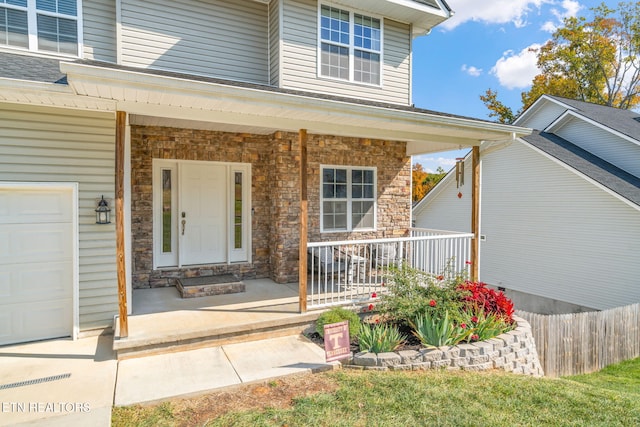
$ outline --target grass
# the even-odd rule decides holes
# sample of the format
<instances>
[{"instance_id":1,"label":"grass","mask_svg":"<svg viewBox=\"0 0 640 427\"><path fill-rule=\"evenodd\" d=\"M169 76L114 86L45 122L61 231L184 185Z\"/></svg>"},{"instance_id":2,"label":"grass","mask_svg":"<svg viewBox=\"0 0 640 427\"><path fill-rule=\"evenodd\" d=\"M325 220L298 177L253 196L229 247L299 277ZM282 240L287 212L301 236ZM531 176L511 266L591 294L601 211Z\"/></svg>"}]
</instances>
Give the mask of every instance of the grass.
<instances>
[{"instance_id":1,"label":"grass","mask_svg":"<svg viewBox=\"0 0 640 427\"><path fill-rule=\"evenodd\" d=\"M294 397L289 407L258 407L248 410L229 412L196 425L217 426L455 426L513 425L524 426L640 426L640 358L634 360L611 366L597 373L558 379L535 378L497 372L475 373L457 371L385 372L344 370L315 375L337 383L335 391L315 394L304 397ZM190 407L181 411L173 402L149 408L137 407L113 409L113 426L178 425L192 425L188 420L194 413L207 408Z\"/></svg>"}]
</instances>

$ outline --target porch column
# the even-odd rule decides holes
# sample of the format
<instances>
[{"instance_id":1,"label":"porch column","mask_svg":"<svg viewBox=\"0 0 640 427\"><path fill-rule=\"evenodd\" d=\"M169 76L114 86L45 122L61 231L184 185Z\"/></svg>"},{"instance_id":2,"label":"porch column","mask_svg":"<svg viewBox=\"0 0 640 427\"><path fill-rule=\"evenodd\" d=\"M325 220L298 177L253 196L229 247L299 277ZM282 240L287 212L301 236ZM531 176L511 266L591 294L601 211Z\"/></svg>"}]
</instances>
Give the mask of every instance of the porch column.
<instances>
[{"instance_id":1,"label":"porch column","mask_svg":"<svg viewBox=\"0 0 640 427\"><path fill-rule=\"evenodd\" d=\"M308 206L307 183L307 132L304 128L299 130L300 168L300 212L299 219L300 227L299 250L299 312L304 314L307 310L307 246L308 224Z\"/></svg>"},{"instance_id":2,"label":"porch column","mask_svg":"<svg viewBox=\"0 0 640 427\"><path fill-rule=\"evenodd\" d=\"M478 257L479 253L479 245L480 237L479 233L480 229L480 147L475 145L472 149L472 195L471 218L471 230L474 235L471 244L471 272L470 277L472 281L477 281L479 273L479 261Z\"/></svg>"},{"instance_id":3,"label":"porch column","mask_svg":"<svg viewBox=\"0 0 640 427\"><path fill-rule=\"evenodd\" d=\"M116 239L116 258L118 290L120 339L128 336L128 320L125 257L125 241L124 230L125 226L124 215L124 175L126 121L127 113L122 111L116 111L116 118L115 171L115 197Z\"/></svg>"}]
</instances>

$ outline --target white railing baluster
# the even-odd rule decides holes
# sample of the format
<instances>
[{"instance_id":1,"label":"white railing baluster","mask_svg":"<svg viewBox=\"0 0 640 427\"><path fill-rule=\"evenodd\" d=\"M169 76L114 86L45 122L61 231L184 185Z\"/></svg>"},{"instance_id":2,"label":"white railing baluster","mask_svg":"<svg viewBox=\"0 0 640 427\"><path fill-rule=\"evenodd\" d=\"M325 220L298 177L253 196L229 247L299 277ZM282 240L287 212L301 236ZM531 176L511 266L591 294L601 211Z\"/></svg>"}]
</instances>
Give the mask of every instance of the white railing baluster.
<instances>
[{"instance_id":1,"label":"white railing baluster","mask_svg":"<svg viewBox=\"0 0 640 427\"><path fill-rule=\"evenodd\" d=\"M312 309L335 305L361 303L367 303L374 293L381 294L387 290L383 285L392 268L403 264L434 275L441 274L449 261L454 273L469 269L466 264L470 251L472 234L420 229L411 229L410 237L328 242L313 242L307 244L309 260L308 308Z\"/></svg>"}]
</instances>

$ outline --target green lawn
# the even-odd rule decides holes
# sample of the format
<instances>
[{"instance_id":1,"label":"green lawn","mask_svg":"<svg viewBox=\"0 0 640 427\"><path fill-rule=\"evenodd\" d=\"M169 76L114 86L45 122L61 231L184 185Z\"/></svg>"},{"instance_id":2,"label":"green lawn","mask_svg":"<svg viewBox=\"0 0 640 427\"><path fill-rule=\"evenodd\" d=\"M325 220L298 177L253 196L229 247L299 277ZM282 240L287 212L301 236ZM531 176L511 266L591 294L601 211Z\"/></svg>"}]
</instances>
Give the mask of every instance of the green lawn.
<instances>
[{"instance_id":1,"label":"green lawn","mask_svg":"<svg viewBox=\"0 0 640 427\"><path fill-rule=\"evenodd\" d=\"M246 411L229 413L203 424L209 426L283 426L465 426L640 426L640 358L609 367L598 373L558 379L534 378L496 372L480 373L436 371L414 372L384 372L341 370L322 374L338 384L337 391L330 393L322 393L303 398L295 398L292 407L285 409L263 408ZM181 413L175 411L172 402L151 408L118 408L114 410L114 425L185 425Z\"/></svg>"}]
</instances>

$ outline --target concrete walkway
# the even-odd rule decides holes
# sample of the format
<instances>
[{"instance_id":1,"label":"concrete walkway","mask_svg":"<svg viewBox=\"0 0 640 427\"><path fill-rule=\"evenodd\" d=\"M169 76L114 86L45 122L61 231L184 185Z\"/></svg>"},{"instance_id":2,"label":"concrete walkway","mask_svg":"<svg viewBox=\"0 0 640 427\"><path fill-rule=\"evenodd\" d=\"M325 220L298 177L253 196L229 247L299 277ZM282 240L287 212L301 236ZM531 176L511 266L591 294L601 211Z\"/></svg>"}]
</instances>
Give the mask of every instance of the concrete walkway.
<instances>
[{"instance_id":1,"label":"concrete walkway","mask_svg":"<svg viewBox=\"0 0 640 427\"><path fill-rule=\"evenodd\" d=\"M0 426L12 425L81 426L109 426L112 406L157 402L179 396L197 395L210 391L244 383L257 382L286 375L332 369L334 364L326 364L323 350L302 336L290 336L144 357L117 361L111 349L112 335L75 340L61 339L14 346L0 347Z\"/></svg>"}]
</instances>

